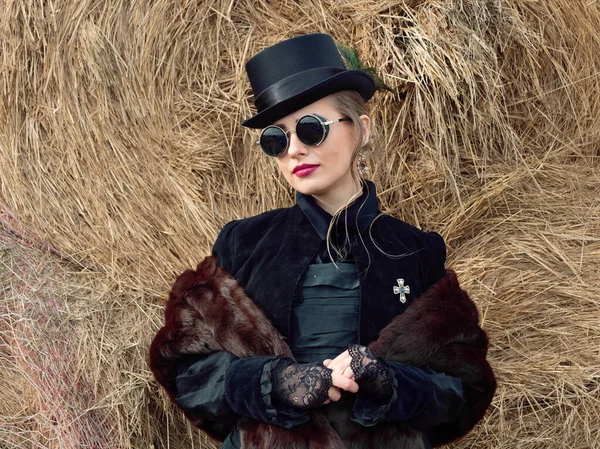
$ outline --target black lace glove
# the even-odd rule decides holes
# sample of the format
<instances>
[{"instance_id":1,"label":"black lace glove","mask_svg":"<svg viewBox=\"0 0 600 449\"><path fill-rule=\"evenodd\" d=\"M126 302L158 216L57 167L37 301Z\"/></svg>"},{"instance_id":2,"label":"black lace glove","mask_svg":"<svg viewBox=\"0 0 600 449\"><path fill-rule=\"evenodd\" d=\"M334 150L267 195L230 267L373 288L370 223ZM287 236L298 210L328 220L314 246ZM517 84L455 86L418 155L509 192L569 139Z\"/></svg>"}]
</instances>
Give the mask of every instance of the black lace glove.
<instances>
[{"instance_id":1,"label":"black lace glove","mask_svg":"<svg viewBox=\"0 0 600 449\"><path fill-rule=\"evenodd\" d=\"M355 376L355 381L359 384L360 388L359 392L362 390L380 401L385 401L392 397L393 393L393 388L392 375L389 367L384 360L376 356L368 347L359 345L351 345L347 348L351 358L351 367Z\"/></svg>"},{"instance_id":2,"label":"black lace glove","mask_svg":"<svg viewBox=\"0 0 600 449\"><path fill-rule=\"evenodd\" d=\"M317 363L305 364L299 364L283 358L278 365L272 372L271 380L272 382L272 395L274 402L304 410L320 408L329 397L328 391L332 384L332 371L321 364Z\"/></svg>"}]
</instances>

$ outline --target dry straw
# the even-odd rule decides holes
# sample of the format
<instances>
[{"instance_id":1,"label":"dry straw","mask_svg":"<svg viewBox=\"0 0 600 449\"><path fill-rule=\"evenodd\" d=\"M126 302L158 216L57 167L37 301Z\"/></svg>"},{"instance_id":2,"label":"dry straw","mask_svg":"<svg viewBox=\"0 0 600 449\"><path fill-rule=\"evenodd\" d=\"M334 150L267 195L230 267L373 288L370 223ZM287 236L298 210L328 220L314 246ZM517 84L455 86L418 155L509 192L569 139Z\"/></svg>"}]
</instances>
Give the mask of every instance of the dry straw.
<instances>
[{"instance_id":1,"label":"dry straw","mask_svg":"<svg viewBox=\"0 0 600 449\"><path fill-rule=\"evenodd\" d=\"M395 93L376 94L371 113L380 135L370 165L384 211L446 237L450 263L476 301L491 342L490 358L499 379L498 393L484 422L454 447L553 448L600 448L600 31L600 3L587 0L512 0L302 1L298 2L157 0L152 2L69 0L48 2L5 0L0 9L0 249L0 448L153 447L211 447L206 437L190 429L154 383L146 364L148 344L162 321L162 301L175 275L207 255L219 228L228 221L292 203L291 194L253 144L257 136L238 124L252 114L250 90L243 69L244 61L263 47L300 33L324 31L357 50L365 65L375 67Z\"/></svg>"}]
</instances>

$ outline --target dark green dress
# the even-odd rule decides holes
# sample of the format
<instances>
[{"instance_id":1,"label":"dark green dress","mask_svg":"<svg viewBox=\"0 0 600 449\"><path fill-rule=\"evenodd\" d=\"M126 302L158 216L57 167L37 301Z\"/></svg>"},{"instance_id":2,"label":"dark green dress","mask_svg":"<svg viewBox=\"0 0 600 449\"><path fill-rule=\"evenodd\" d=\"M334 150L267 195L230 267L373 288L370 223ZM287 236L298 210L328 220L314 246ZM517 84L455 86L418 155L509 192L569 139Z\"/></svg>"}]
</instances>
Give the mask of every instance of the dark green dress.
<instances>
[{"instance_id":1,"label":"dark green dress","mask_svg":"<svg viewBox=\"0 0 600 449\"><path fill-rule=\"evenodd\" d=\"M359 281L356 265L352 263L319 263L320 261L309 266L302 282L302 302L293 308L292 323L292 332L290 336L290 348L299 363L321 362L326 359L335 357L341 353L348 344L357 343L359 303Z\"/></svg>"}]
</instances>

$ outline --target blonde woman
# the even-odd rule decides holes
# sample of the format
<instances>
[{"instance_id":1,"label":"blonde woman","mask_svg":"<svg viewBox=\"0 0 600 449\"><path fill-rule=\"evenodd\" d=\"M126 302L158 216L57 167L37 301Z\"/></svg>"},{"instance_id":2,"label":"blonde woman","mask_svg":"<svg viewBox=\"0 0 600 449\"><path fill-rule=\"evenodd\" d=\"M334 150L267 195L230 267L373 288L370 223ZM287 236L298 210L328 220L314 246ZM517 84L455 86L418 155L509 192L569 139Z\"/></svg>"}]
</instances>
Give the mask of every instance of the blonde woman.
<instances>
[{"instance_id":1,"label":"blonde woman","mask_svg":"<svg viewBox=\"0 0 600 449\"><path fill-rule=\"evenodd\" d=\"M241 124L261 130L259 143L266 156L274 159L287 182L297 193L296 205L228 223L220 232L210 258L180 276L174 286L165 312L166 322L155 338L151 350L151 368L178 408L197 426L223 442L221 448L426 448L443 444L464 435L481 419L492 399L496 383L486 358L487 338L478 325L477 310L451 271L445 269L446 249L439 234L428 233L379 211L375 185L360 176L364 166L361 152L370 145L371 123L364 106L376 89L369 73L346 68L331 36L316 33L287 40L266 49L249 60L246 66L258 113Z\"/></svg>"}]
</instances>

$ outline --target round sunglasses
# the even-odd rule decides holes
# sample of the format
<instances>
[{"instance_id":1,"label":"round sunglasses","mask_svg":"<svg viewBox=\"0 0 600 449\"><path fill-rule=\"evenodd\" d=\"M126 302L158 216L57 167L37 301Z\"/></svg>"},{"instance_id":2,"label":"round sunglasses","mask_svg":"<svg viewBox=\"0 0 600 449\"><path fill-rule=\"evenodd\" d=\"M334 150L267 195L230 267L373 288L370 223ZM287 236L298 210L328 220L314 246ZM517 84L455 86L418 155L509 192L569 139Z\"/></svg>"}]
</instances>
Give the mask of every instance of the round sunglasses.
<instances>
[{"instance_id":1,"label":"round sunglasses","mask_svg":"<svg viewBox=\"0 0 600 449\"><path fill-rule=\"evenodd\" d=\"M304 145L311 146L317 146L325 140L329 132L330 125L336 123L344 121L353 121L349 117L345 117L335 120L328 120L323 117L316 114L308 114L303 116L297 121L295 131L298 138ZM289 149L290 140L289 133L294 130L285 130L274 124L263 129L260 135L258 143L265 154L271 157L277 157L282 155Z\"/></svg>"}]
</instances>

